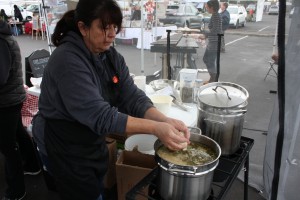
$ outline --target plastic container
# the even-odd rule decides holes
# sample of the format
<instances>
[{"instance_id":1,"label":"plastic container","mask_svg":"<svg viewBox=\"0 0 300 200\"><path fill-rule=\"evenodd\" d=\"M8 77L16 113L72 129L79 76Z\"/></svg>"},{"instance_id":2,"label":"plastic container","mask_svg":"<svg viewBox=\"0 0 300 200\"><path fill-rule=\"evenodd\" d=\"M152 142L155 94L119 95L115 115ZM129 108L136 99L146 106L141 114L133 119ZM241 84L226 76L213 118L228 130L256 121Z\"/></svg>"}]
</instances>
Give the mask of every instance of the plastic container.
<instances>
[{"instance_id":1,"label":"plastic container","mask_svg":"<svg viewBox=\"0 0 300 200\"><path fill-rule=\"evenodd\" d=\"M181 99L183 103L192 103L193 101L193 85L191 80L184 80L184 83L181 89Z\"/></svg>"},{"instance_id":2,"label":"plastic container","mask_svg":"<svg viewBox=\"0 0 300 200\"><path fill-rule=\"evenodd\" d=\"M166 115L167 115L170 109L172 102L173 98L171 96L167 95L154 95L150 96L150 98L156 108L161 112Z\"/></svg>"},{"instance_id":3,"label":"plastic container","mask_svg":"<svg viewBox=\"0 0 300 200\"><path fill-rule=\"evenodd\" d=\"M197 70L195 69L191 69L183 68L185 69L181 69L179 73L180 73L180 86L182 87L184 83L185 80L188 80L192 82L192 84L197 77Z\"/></svg>"},{"instance_id":4,"label":"plastic container","mask_svg":"<svg viewBox=\"0 0 300 200\"><path fill-rule=\"evenodd\" d=\"M196 103L197 103L197 95L200 88L203 84L203 80L201 79L196 79L194 83L193 94L193 102Z\"/></svg>"}]
</instances>

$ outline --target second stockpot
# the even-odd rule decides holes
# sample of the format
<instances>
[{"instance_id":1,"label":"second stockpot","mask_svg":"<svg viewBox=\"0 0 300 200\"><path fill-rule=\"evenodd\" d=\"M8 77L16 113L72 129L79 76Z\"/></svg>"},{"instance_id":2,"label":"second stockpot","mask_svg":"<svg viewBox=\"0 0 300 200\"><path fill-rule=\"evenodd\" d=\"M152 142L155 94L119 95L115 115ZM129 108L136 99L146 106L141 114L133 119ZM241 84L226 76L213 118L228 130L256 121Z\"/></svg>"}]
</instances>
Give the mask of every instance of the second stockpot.
<instances>
[{"instance_id":1,"label":"second stockpot","mask_svg":"<svg viewBox=\"0 0 300 200\"><path fill-rule=\"evenodd\" d=\"M197 125L201 130L203 135L205 135L215 140L221 147L222 151L222 155L229 155L234 153L239 147L244 121L244 118L247 111L246 108L248 103L247 101L249 97L248 91L243 87L239 85L233 83L227 82L214 82L201 87L197 95L198 119Z\"/></svg>"}]
</instances>

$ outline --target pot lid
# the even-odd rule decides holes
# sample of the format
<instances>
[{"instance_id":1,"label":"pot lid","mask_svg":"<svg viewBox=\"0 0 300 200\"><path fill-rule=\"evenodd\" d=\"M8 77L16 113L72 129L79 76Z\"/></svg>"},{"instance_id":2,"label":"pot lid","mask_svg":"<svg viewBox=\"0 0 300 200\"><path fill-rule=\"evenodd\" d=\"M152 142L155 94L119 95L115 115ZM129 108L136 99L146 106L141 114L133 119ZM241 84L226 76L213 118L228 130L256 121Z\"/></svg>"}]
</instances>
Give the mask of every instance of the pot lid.
<instances>
[{"instance_id":1,"label":"pot lid","mask_svg":"<svg viewBox=\"0 0 300 200\"><path fill-rule=\"evenodd\" d=\"M241 86L238 85L233 83L225 82L214 82L201 87L199 92L198 95L198 101L209 106L220 108L229 108L236 107L244 103L248 99L249 95L247 90Z\"/></svg>"}]
</instances>

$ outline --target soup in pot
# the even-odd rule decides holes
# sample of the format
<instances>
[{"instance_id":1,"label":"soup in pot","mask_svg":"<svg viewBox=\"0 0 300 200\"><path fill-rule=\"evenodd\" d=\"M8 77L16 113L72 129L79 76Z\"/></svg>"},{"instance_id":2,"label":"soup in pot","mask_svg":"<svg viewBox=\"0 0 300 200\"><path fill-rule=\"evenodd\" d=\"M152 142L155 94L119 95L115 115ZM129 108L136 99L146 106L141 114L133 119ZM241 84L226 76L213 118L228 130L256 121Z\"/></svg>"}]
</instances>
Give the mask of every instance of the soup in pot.
<instances>
[{"instance_id":1,"label":"soup in pot","mask_svg":"<svg viewBox=\"0 0 300 200\"><path fill-rule=\"evenodd\" d=\"M211 148L206 145L202 144L198 142L191 142L187 147L185 150L173 151L169 149L163 145L157 150L157 153L159 157L171 163L178 165L188 166L203 165L209 163L213 161L217 158L217 155L215 151Z\"/></svg>"}]
</instances>

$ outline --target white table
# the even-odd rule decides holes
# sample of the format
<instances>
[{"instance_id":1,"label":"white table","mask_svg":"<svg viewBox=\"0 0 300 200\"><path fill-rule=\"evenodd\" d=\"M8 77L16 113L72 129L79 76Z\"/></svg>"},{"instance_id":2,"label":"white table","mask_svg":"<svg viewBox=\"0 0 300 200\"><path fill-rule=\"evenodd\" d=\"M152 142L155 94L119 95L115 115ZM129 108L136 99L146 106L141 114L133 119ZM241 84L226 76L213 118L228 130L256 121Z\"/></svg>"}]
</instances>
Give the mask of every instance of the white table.
<instances>
[{"instance_id":1,"label":"white table","mask_svg":"<svg viewBox=\"0 0 300 200\"><path fill-rule=\"evenodd\" d=\"M188 111L185 111L177 107L176 105L172 104L172 105L169 112L168 112L167 116L170 117L181 120L188 126L192 127L197 125L198 113L196 104L188 103L190 104L186 104L188 107ZM34 87L30 87L27 92L32 95L37 96L39 96L41 91L40 88ZM149 95L153 94L154 91L153 90L149 85L146 85L146 91L147 95Z\"/></svg>"},{"instance_id":2,"label":"white table","mask_svg":"<svg viewBox=\"0 0 300 200\"><path fill-rule=\"evenodd\" d=\"M170 117L181 120L182 121L187 125L185 126L193 127L197 125L197 121L198 117L197 107L196 104L186 104L189 108L188 107L188 111L184 111L176 106L177 105L172 104L172 105L169 112L168 112L167 116Z\"/></svg>"},{"instance_id":3,"label":"white table","mask_svg":"<svg viewBox=\"0 0 300 200\"><path fill-rule=\"evenodd\" d=\"M167 115L169 117L183 121L186 125L186 126L193 127L197 125L198 113L197 109L197 105L192 103L184 103L188 108L187 112L183 110L179 108L179 107L172 103L171 107ZM147 85L146 86L146 94L149 96L153 95L155 93L151 86Z\"/></svg>"}]
</instances>

